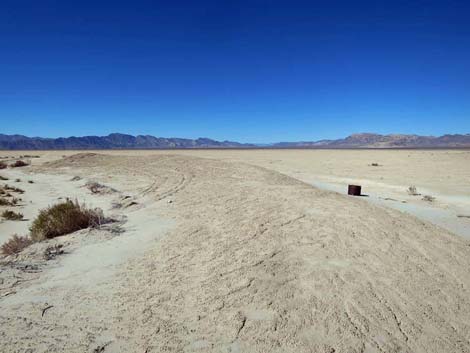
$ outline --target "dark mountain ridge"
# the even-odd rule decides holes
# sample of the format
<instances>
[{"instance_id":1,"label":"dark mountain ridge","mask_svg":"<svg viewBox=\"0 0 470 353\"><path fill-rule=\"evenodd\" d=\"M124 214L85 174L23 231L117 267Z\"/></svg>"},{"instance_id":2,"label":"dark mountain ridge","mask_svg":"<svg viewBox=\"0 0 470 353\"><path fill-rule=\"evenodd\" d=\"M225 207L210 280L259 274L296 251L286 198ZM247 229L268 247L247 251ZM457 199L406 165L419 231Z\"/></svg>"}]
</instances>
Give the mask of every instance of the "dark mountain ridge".
<instances>
[{"instance_id":1,"label":"dark mountain ridge","mask_svg":"<svg viewBox=\"0 0 470 353\"><path fill-rule=\"evenodd\" d=\"M343 139L331 140L325 140L306 142L286 142L276 143L271 146L281 148L466 148L470 147L470 134L460 134L437 136L423 136L415 135L393 134L385 135L370 133L353 134Z\"/></svg>"},{"instance_id":2,"label":"dark mountain ridge","mask_svg":"<svg viewBox=\"0 0 470 353\"><path fill-rule=\"evenodd\" d=\"M206 138L191 139L177 138L164 138L147 135L141 135L135 136L117 133L114 133L107 136L91 136L59 138L52 138L30 137L19 135L6 135L0 134L0 149L9 150L51 150L82 149L156 149L179 148L241 148L254 147L254 145L240 143L229 141L218 141Z\"/></svg>"},{"instance_id":3,"label":"dark mountain ridge","mask_svg":"<svg viewBox=\"0 0 470 353\"><path fill-rule=\"evenodd\" d=\"M94 149L180 149L203 148L348 148L352 149L357 148L470 148L470 134L458 134L438 136L426 136L397 134L383 135L371 133L365 133L353 134L343 139L295 142L282 142L266 145L247 144L230 141L219 141L207 138L190 139L180 138L165 138L148 135L140 135L136 136L116 133L105 136L92 136L57 138L28 137L21 135L8 135L0 134L0 149L5 150L60 150L75 149L79 150Z\"/></svg>"}]
</instances>

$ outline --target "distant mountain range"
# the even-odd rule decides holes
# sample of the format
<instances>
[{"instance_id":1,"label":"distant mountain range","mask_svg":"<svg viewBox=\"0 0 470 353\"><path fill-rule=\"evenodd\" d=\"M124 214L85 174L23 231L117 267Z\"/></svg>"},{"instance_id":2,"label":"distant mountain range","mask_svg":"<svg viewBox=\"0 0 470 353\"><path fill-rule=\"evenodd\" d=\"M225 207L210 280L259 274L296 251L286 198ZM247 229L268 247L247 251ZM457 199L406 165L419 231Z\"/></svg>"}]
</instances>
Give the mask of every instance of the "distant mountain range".
<instances>
[{"instance_id":1,"label":"distant mountain range","mask_svg":"<svg viewBox=\"0 0 470 353\"><path fill-rule=\"evenodd\" d=\"M443 135L438 137L430 136L405 135L396 134L384 135L369 133L354 134L342 139L296 142L283 142L266 145L247 144L230 141L218 141L207 138L190 139L176 138L164 138L147 135L134 136L124 134L114 133L107 136L93 136L58 138L29 137L20 135L6 135L0 134L0 149L5 150L60 150L75 149L79 150L92 149L180 149L203 148L336 148L340 149L371 148L470 148L470 134Z\"/></svg>"},{"instance_id":2,"label":"distant mountain range","mask_svg":"<svg viewBox=\"0 0 470 353\"><path fill-rule=\"evenodd\" d=\"M470 147L470 134L463 134L445 135L437 137L433 136L406 135L400 134L395 134L383 135L371 133L353 134L343 139L331 140L325 140L306 142L284 142L272 144L272 147L283 148L455 148Z\"/></svg>"},{"instance_id":3,"label":"distant mountain range","mask_svg":"<svg viewBox=\"0 0 470 353\"><path fill-rule=\"evenodd\" d=\"M76 149L80 150L85 149L142 149L195 148L244 148L255 147L255 145L245 144L229 141L218 141L206 138L191 139L177 138L163 138L146 135L140 135L136 136L114 133L107 136L94 136L55 138L28 137L20 135L6 135L0 134L0 149L9 150L59 150Z\"/></svg>"}]
</instances>

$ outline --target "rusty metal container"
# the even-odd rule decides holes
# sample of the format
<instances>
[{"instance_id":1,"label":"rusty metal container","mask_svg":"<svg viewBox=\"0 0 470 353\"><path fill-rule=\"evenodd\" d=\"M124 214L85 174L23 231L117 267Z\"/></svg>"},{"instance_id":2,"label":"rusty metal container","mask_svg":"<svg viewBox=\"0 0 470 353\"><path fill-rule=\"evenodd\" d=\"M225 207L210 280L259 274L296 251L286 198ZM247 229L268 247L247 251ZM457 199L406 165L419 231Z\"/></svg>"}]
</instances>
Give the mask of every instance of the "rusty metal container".
<instances>
[{"instance_id":1,"label":"rusty metal container","mask_svg":"<svg viewBox=\"0 0 470 353\"><path fill-rule=\"evenodd\" d=\"M361 195L361 186L357 185L348 185L348 195L359 196Z\"/></svg>"}]
</instances>

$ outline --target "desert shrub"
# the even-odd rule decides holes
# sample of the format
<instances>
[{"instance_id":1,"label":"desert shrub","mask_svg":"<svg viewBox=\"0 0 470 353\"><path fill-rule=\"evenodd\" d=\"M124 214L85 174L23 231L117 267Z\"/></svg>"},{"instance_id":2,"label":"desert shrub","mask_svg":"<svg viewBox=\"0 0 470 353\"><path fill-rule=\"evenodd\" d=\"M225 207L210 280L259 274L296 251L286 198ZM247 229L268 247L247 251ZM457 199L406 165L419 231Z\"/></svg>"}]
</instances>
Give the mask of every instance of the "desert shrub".
<instances>
[{"instance_id":1,"label":"desert shrub","mask_svg":"<svg viewBox=\"0 0 470 353\"><path fill-rule=\"evenodd\" d=\"M407 193L412 196L416 196L420 195L417 190L416 186L411 186L407 189Z\"/></svg>"},{"instance_id":2,"label":"desert shrub","mask_svg":"<svg viewBox=\"0 0 470 353\"><path fill-rule=\"evenodd\" d=\"M15 182L21 182L21 179L17 178L16 180L15 178Z\"/></svg>"},{"instance_id":3,"label":"desert shrub","mask_svg":"<svg viewBox=\"0 0 470 353\"><path fill-rule=\"evenodd\" d=\"M10 255L15 254L21 252L21 251L32 243L32 241L29 237L25 236L23 236L13 235L11 238L0 247L2 254L6 255Z\"/></svg>"},{"instance_id":4,"label":"desert shrub","mask_svg":"<svg viewBox=\"0 0 470 353\"><path fill-rule=\"evenodd\" d=\"M0 206L13 206L17 204L22 199L13 197L12 196L10 193L3 191L5 190L0 189ZM8 201L8 197L12 197L12 199Z\"/></svg>"},{"instance_id":5,"label":"desert shrub","mask_svg":"<svg viewBox=\"0 0 470 353\"><path fill-rule=\"evenodd\" d=\"M47 260L52 260L56 258L58 256L64 254L63 246L62 244L58 244L56 245L47 247L43 254L44 259Z\"/></svg>"},{"instance_id":6,"label":"desert shrub","mask_svg":"<svg viewBox=\"0 0 470 353\"><path fill-rule=\"evenodd\" d=\"M8 210L4 210L1 215L4 219L11 220L22 220L23 218L23 214L14 212L15 211Z\"/></svg>"},{"instance_id":7,"label":"desert shrub","mask_svg":"<svg viewBox=\"0 0 470 353\"><path fill-rule=\"evenodd\" d=\"M6 180L10 180L8 178L0 175L0 180L5 181Z\"/></svg>"},{"instance_id":8,"label":"desert shrub","mask_svg":"<svg viewBox=\"0 0 470 353\"><path fill-rule=\"evenodd\" d=\"M32 180L28 180L28 181L29 184L33 184L35 182Z\"/></svg>"},{"instance_id":9,"label":"desert shrub","mask_svg":"<svg viewBox=\"0 0 470 353\"><path fill-rule=\"evenodd\" d=\"M21 167L28 166L29 164L21 160L18 160L16 161L10 165L13 168L17 167Z\"/></svg>"},{"instance_id":10,"label":"desert shrub","mask_svg":"<svg viewBox=\"0 0 470 353\"><path fill-rule=\"evenodd\" d=\"M13 206L13 203L11 201L4 197L0 197L0 206Z\"/></svg>"},{"instance_id":11,"label":"desert shrub","mask_svg":"<svg viewBox=\"0 0 470 353\"><path fill-rule=\"evenodd\" d=\"M377 167L380 166L379 163L373 162L375 163L371 163L371 166Z\"/></svg>"},{"instance_id":12,"label":"desert shrub","mask_svg":"<svg viewBox=\"0 0 470 353\"><path fill-rule=\"evenodd\" d=\"M67 200L39 211L39 214L30 227L31 237L34 241L39 241L71 233L81 229L98 226L108 221L103 215L101 209L89 209L75 201Z\"/></svg>"},{"instance_id":13,"label":"desert shrub","mask_svg":"<svg viewBox=\"0 0 470 353\"><path fill-rule=\"evenodd\" d=\"M435 197L428 195L424 195L422 199L424 201L429 202L433 202L435 201Z\"/></svg>"},{"instance_id":14,"label":"desert shrub","mask_svg":"<svg viewBox=\"0 0 470 353\"><path fill-rule=\"evenodd\" d=\"M116 192L116 190L108 186L95 182L89 182L85 184L85 187L89 189L93 194L107 194Z\"/></svg>"},{"instance_id":15,"label":"desert shrub","mask_svg":"<svg viewBox=\"0 0 470 353\"><path fill-rule=\"evenodd\" d=\"M22 194L24 193L24 190L21 189L13 186L7 185L6 185L2 188L5 190Z\"/></svg>"},{"instance_id":16,"label":"desert shrub","mask_svg":"<svg viewBox=\"0 0 470 353\"><path fill-rule=\"evenodd\" d=\"M0 162L0 169L4 169L7 168L7 164L5 162L1 161Z\"/></svg>"}]
</instances>

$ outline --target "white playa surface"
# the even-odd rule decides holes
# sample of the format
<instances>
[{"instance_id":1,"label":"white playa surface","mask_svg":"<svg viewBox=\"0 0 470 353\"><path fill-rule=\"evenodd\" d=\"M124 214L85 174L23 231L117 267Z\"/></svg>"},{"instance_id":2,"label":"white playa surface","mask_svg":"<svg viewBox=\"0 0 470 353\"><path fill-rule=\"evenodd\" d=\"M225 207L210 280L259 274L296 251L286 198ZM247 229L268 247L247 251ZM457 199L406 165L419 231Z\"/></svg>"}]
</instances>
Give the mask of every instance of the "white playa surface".
<instances>
[{"instance_id":1,"label":"white playa surface","mask_svg":"<svg viewBox=\"0 0 470 353\"><path fill-rule=\"evenodd\" d=\"M456 216L467 211L470 173L469 151L261 151L120 151L81 154L61 159L75 152L40 152L41 158L33 160L33 167L0 171L0 175L23 180L17 185L25 190L24 205L18 208L30 220L44 207L63 197L72 197L105 211L121 222L94 230L84 230L30 246L20 254L0 260L0 337L4 352L393 352L470 352L470 242L466 239L469 219ZM25 233L31 221L0 223L0 233ZM91 179L116 189L112 194L93 194L82 186ZM50 261L42 257L46 246L62 243L65 253ZM343 196L347 183L360 183L368 197ZM419 192L437 197L432 204L405 193L409 185L416 185ZM77 174L82 180L70 181ZM368 166L376 161L381 167Z\"/></svg>"},{"instance_id":2,"label":"white playa surface","mask_svg":"<svg viewBox=\"0 0 470 353\"><path fill-rule=\"evenodd\" d=\"M470 240L470 150L247 150L200 150L190 151L165 152L231 161L243 162L271 169L305 182L319 188L345 194L349 183L362 185L363 193L369 196L367 200L379 205L392 208L409 213L464 237ZM415 185L421 196L409 196L407 190L410 185ZM437 198L432 203L421 200L425 194ZM379 163L377 167L372 166L372 163ZM145 152L153 154L163 152Z\"/></svg>"}]
</instances>

